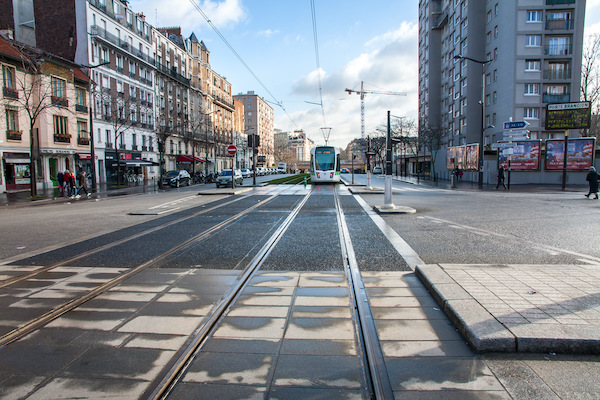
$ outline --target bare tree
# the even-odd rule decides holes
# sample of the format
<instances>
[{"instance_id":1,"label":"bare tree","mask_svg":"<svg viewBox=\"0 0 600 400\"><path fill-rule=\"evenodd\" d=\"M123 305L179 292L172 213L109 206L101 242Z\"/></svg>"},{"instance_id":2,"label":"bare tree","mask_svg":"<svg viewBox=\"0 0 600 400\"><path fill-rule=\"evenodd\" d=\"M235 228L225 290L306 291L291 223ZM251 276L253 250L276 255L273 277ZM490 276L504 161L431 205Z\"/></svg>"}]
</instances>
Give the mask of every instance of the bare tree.
<instances>
[{"instance_id":1,"label":"bare tree","mask_svg":"<svg viewBox=\"0 0 600 400\"><path fill-rule=\"evenodd\" d=\"M287 143L280 142L276 142L274 148L274 156L276 161L281 162L285 162L289 166L296 164L298 160L295 153L290 149Z\"/></svg>"},{"instance_id":2,"label":"bare tree","mask_svg":"<svg viewBox=\"0 0 600 400\"><path fill-rule=\"evenodd\" d=\"M592 122L587 136L594 136L600 139L599 113L600 115L600 64L600 35L596 34L587 37L584 45L582 57L581 96L581 100L590 102L592 113Z\"/></svg>"},{"instance_id":3,"label":"bare tree","mask_svg":"<svg viewBox=\"0 0 600 400\"><path fill-rule=\"evenodd\" d=\"M419 128L419 140L420 144L423 149L425 154L429 153L431 160L431 170L435 172L435 156L434 152L440 149L444 140L445 134L445 130L440 127L432 127L428 125L425 125ZM433 180L436 181L436 177L434 172Z\"/></svg>"}]
</instances>

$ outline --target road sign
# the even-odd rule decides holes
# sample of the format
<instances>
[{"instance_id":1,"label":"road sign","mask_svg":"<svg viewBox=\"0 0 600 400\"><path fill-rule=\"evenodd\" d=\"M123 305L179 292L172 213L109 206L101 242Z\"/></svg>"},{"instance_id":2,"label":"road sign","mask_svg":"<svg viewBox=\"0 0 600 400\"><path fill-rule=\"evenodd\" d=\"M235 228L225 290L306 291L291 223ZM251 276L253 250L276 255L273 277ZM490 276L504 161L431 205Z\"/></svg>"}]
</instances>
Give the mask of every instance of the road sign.
<instances>
[{"instance_id":1,"label":"road sign","mask_svg":"<svg viewBox=\"0 0 600 400\"><path fill-rule=\"evenodd\" d=\"M237 151L237 147L236 146L232 144L227 147L227 151L229 155L235 155Z\"/></svg>"},{"instance_id":2,"label":"road sign","mask_svg":"<svg viewBox=\"0 0 600 400\"><path fill-rule=\"evenodd\" d=\"M514 150L511 146L511 148L507 148L503 149L503 154L506 155L512 155L514 154Z\"/></svg>"},{"instance_id":3,"label":"road sign","mask_svg":"<svg viewBox=\"0 0 600 400\"><path fill-rule=\"evenodd\" d=\"M548 104L546 110L545 129L550 130L582 129L589 128L591 121L591 115L590 102L567 103L553 104Z\"/></svg>"},{"instance_id":4,"label":"road sign","mask_svg":"<svg viewBox=\"0 0 600 400\"><path fill-rule=\"evenodd\" d=\"M527 121L510 121L508 122L504 122L504 129L507 130L522 129L530 125Z\"/></svg>"}]
</instances>

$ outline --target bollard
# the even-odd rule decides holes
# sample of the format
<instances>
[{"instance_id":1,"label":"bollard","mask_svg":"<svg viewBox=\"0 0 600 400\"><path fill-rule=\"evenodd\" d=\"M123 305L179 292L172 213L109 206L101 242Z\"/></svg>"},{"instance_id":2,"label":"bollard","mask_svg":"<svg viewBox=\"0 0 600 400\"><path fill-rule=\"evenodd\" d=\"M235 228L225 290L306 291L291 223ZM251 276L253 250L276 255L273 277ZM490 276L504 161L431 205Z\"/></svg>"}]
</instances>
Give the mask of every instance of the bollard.
<instances>
[{"instance_id":1,"label":"bollard","mask_svg":"<svg viewBox=\"0 0 600 400\"><path fill-rule=\"evenodd\" d=\"M307 177L305 176L303 181L304 185L304 188L308 187L307 186Z\"/></svg>"}]
</instances>

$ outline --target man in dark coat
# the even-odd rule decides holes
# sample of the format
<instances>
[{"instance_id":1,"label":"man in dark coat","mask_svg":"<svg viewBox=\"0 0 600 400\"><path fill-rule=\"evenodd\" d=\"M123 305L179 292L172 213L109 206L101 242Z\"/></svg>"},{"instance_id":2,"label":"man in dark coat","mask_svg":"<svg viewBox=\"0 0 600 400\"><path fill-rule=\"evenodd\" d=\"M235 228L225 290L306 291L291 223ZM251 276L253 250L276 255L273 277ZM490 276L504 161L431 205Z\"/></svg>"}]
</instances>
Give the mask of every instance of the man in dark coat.
<instances>
[{"instance_id":1,"label":"man in dark coat","mask_svg":"<svg viewBox=\"0 0 600 400\"><path fill-rule=\"evenodd\" d=\"M58 186L59 190L59 196L63 196L64 194L64 176L62 171L59 171L57 175Z\"/></svg>"},{"instance_id":2,"label":"man in dark coat","mask_svg":"<svg viewBox=\"0 0 600 400\"><path fill-rule=\"evenodd\" d=\"M589 184L589 193L584 196L588 197L592 194L596 195L595 196L595 199L598 199L599 182L598 182L600 178L599 174L597 173L595 167L591 166L586 178Z\"/></svg>"}]
</instances>

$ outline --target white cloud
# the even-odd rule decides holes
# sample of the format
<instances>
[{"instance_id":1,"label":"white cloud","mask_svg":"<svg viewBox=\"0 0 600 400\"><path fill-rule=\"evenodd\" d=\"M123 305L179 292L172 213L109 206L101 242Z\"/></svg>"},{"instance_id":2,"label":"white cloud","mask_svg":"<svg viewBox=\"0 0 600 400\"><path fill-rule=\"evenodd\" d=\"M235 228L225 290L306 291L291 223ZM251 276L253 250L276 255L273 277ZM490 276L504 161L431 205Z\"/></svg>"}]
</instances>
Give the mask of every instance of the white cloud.
<instances>
[{"instance_id":1,"label":"white cloud","mask_svg":"<svg viewBox=\"0 0 600 400\"><path fill-rule=\"evenodd\" d=\"M279 30L274 30L269 29L261 31L260 31L256 34L259 36L266 37L268 38L275 35L279 33Z\"/></svg>"},{"instance_id":2,"label":"white cloud","mask_svg":"<svg viewBox=\"0 0 600 400\"><path fill-rule=\"evenodd\" d=\"M207 23L203 17L194 6L190 0L172 0L168 1L160 0L131 0L131 8L137 12L144 11L148 22L154 26L160 27L177 25L181 27L183 32L190 33L200 27L207 28ZM233 25L243 20L246 16L246 12L242 4L242 0L226 0L222 1L204 0L200 2L199 7L208 17L213 24L219 28Z\"/></svg>"},{"instance_id":3,"label":"white cloud","mask_svg":"<svg viewBox=\"0 0 600 400\"><path fill-rule=\"evenodd\" d=\"M375 94L367 94L365 100L366 134L369 134L385 121L387 110L396 115L416 118L417 111L418 59L416 46L418 30L417 25L403 23L398 29L369 40L364 46L371 50L360 55L335 72L328 74L321 71L326 121L323 121L320 107L305 108L291 114L298 127L305 130L314 141L323 142L320 129L325 123L332 128L330 142L338 146L343 147L354 138L360 137L360 98L355 94L349 96L344 92L346 88L360 91L360 82L365 81L365 91L390 92L407 92L407 96ZM315 99L318 94L317 71L316 70L296 80L292 88L294 97ZM278 115L276 119L277 127L286 130L296 129L285 115Z\"/></svg>"}]
</instances>

